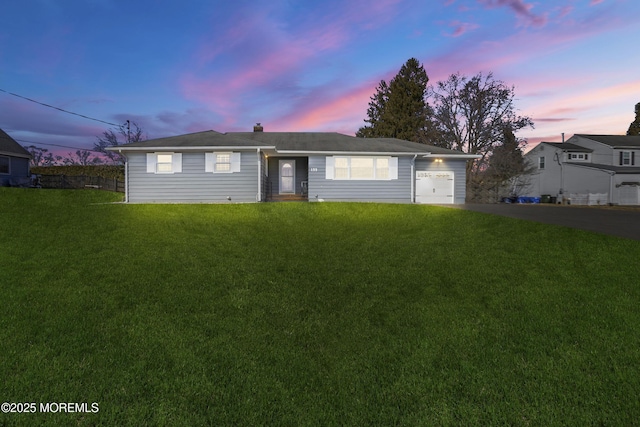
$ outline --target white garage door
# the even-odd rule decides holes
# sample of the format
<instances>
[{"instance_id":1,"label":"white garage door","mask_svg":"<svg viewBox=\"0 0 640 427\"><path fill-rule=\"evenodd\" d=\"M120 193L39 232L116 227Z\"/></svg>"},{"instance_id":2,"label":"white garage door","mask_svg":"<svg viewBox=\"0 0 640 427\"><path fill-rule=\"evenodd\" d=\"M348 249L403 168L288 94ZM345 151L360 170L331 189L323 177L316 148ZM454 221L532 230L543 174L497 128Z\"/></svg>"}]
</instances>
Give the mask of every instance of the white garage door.
<instances>
[{"instance_id":1,"label":"white garage door","mask_svg":"<svg viewBox=\"0 0 640 427\"><path fill-rule=\"evenodd\" d=\"M427 171L416 171L416 203L429 204L454 204L454 173L450 171L439 171L435 172Z\"/></svg>"}]
</instances>

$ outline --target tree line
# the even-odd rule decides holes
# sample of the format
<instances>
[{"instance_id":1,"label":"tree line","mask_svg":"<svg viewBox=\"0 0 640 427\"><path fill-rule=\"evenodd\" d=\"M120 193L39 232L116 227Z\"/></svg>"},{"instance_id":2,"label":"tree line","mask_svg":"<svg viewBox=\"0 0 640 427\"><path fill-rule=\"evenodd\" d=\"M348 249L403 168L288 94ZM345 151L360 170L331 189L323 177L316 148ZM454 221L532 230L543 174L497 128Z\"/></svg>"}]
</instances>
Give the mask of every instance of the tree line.
<instances>
[{"instance_id":1,"label":"tree line","mask_svg":"<svg viewBox=\"0 0 640 427\"><path fill-rule=\"evenodd\" d=\"M107 151L108 147L121 145L127 143L145 140L146 136L140 126L136 122L127 123L127 125L122 125L116 128L104 131L102 135L98 136L92 150L83 149L79 149L74 152L69 152L65 155L55 155L47 149L31 145L25 147L31 156L30 167L69 166L118 165L124 164L124 156L112 151ZM129 126L133 124L133 129Z\"/></svg>"}]
</instances>

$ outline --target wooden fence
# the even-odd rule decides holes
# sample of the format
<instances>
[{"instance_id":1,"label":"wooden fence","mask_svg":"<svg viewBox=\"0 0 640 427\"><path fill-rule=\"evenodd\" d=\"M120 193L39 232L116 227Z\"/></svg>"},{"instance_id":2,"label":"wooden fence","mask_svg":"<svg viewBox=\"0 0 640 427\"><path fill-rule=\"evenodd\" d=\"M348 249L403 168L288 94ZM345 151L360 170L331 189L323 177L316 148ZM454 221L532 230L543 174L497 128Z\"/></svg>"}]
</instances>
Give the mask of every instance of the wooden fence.
<instances>
[{"instance_id":1,"label":"wooden fence","mask_svg":"<svg viewBox=\"0 0 640 427\"><path fill-rule=\"evenodd\" d=\"M118 192L125 192L125 181L114 178L106 178L98 176L86 176L82 175L78 176L56 175L39 175L39 185L43 188L68 189L79 189L90 188Z\"/></svg>"}]
</instances>

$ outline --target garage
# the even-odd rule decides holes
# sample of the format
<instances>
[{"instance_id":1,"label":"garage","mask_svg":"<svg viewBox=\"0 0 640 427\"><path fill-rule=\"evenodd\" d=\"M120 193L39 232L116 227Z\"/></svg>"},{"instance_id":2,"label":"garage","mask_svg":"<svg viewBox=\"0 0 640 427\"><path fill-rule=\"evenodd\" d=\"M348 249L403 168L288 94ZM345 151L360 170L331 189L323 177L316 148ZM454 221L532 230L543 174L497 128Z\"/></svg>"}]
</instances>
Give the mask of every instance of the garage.
<instances>
[{"instance_id":1,"label":"garage","mask_svg":"<svg viewBox=\"0 0 640 427\"><path fill-rule=\"evenodd\" d=\"M454 197L454 171L416 171L416 203L427 204L452 204L455 202Z\"/></svg>"}]
</instances>

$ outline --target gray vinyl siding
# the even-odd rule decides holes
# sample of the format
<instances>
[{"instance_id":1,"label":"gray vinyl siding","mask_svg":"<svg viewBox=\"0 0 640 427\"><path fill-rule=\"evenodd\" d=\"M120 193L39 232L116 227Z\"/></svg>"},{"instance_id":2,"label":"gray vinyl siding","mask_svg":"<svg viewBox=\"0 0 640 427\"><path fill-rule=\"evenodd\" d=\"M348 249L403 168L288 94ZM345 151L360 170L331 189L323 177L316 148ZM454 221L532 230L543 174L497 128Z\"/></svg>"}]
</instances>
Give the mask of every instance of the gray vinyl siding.
<instances>
[{"instance_id":1,"label":"gray vinyl siding","mask_svg":"<svg viewBox=\"0 0 640 427\"><path fill-rule=\"evenodd\" d=\"M309 156L308 192L309 202L321 199L325 201L351 201L374 202L411 203L412 178L411 173L411 157L398 157L398 180L326 180L326 156Z\"/></svg>"},{"instance_id":2,"label":"gray vinyl siding","mask_svg":"<svg viewBox=\"0 0 640 427\"><path fill-rule=\"evenodd\" d=\"M2 155L5 157L9 157L9 174L0 174L0 186L6 186L10 185L10 180L18 178L26 178L30 176L29 169L29 159L25 158Z\"/></svg>"},{"instance_id":3,"label":"gray vinyl siding","mask_svg":"<svg viewBox=\"0 0 640 427\"><path fill-rule=\"evenodd\" d=\"M230 173L217 173L205 172L205 152L188 152L182 153L182 172L171 174L156 174L147 172L146 153L127 153L128 169L128 201L134 203L154 202L185 203L256 202L258 193L258 156L256 151L246 151L241 153L241 165L240 172Z\"/></svg>"},{"instance_id":4,"label":"gray vinyl siding","mask_svg":"<svg viewBox=\"0 0 640 427\"><path fill-rule=\"evenodd\" d=\"M418 158L415 162L415 171L450 171L454 173L454 204L464 204L466 197L466 160L458 160L446 158L440 163L435 163L433 159Z\"/></svg>"}]
</instances>

